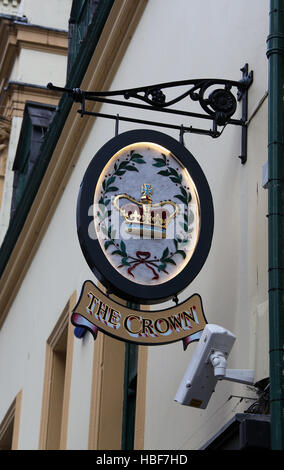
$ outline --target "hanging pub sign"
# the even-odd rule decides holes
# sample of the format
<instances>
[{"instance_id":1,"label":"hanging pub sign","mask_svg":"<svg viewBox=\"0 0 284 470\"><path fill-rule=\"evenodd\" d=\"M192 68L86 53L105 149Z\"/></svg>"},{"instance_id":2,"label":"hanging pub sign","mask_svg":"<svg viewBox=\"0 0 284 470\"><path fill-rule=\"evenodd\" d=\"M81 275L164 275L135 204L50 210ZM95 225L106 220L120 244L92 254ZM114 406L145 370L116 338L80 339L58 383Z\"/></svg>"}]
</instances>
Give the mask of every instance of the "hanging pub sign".
<instances>
[{"instance_id":1,"label":"hanging pub sign","mask_svg":"<svg viewBox=\"0 0 284 470\"><path fill-rule=\"evenodd\" d=\"M114 304L109 296L113 294L130 303L138 305L157 304L174 298L193 281L206 261L212 241L214 219L212 197L205 175L193 155L180 143L168 135L151 130L133 130L114 137L99 150L88 166L81 184L77 206L77 228L80 245L85 258L93 273L107 291L107 296L93 285L84 284L80 299L74 311L72 319L73 324L80 326L86 321L98 328L121 339L143 343L169 342L184 338L189 328L195 333L203 329L205 320L200 298L197 294L188 300L189 304L176 306L166 311L140 311ZM94 313L90 313L92 297ZM109 332L105 325L110 321ZM80 325L80 314L84 319ZM112 313L101 314L105 310Z\"/></svg>"},{"instance_id":2,"label":"hanging pub sign","mask_svg":"<svg viewBox=\"0 0 284 470\"><path fill-rule=\"evenodd\" d=\"M136 310L132 308L121 305L116 301L108 297L95 285L90 281L85 281L79 300L72 315L72 322L77 326L87 328L96 340L98 329L112 336L118 337L123 340L141 344L163 344L183 340L185 348L192 341L199 338L200 334L207 323L203 311L202 302L199 295L195 294L179 305L168 309L151 311Z\"/></svg>"}]
</instances>

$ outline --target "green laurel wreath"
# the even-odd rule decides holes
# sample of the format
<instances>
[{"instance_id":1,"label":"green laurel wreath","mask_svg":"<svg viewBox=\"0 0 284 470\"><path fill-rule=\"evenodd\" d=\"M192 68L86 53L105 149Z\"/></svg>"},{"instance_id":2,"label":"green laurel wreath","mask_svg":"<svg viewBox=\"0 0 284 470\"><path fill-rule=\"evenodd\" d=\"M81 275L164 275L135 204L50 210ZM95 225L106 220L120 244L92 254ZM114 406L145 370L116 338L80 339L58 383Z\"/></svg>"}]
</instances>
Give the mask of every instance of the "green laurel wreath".
<instances>
[{"instance_id":1,"label":"green laurel wreath","mask_svg":"<svg viewBox=\"0 0 284 470\"><path fill-rule=\"evenodd\" d=\"M104 244L105 251L110 247L114 247L116 249L111 254L121 256L121 261L122 265L129 266L130 264L127 260L128 256L125 243L121 240L120 245L116 244L114 240L116 231L111 225L107 228L105 225L105 220L111 217L111 211L108 207L111 201L109 197L109 193L117 191L120 189L113 185L117 177L122 177L127 171L135 172L139 172L139 171L135 164L141 165L146 163L143 156L131 149L129 159L128 158L119 163L115 162L113 171L109 176L105 178L102 184L102 194L99 200L99 211L97 212L97 216L100 220L99 225L102 232L107 238Z\"/></svg>"},{"instance_id":2,"label":"green laurel wreath","mask_svg":"<svg viewBox=\"0 0 284 470\"><path fill-rule=\"evenodd\" d=\"M175 248L175 251L170 253L168 248L165 249L160 259L158 260L162 263L158 266L158 270L166 272L165 270L168 263L176 265L176 263L173 258L177 254L181 255L185 260L186 254L182 248L189 243L189 234L194 230L188 227L192 224L194 217L194 213L190 210L189 214L186 213L188 205L192 198L190 192L186 190L182 183L182 174L179 174L178 171L171 167L168 162L165 154L161 153L161 158L154 158L155 163L153 163L153 166L158 168L165 167L167 168L158 172L158 174L168 178L179 187L180 193L174 196L186 206L183 215L184 221L178 223L182 227L184 234L183 238L179 236L173 240Z\"/></svg>"},{"instance_id":3,"label":"green laurel wreath","mask_svg":"<svg viewBox=\"0 0 284 470\"><path fill-rule=\"evenodd\" d=\"M116 191L120 189L113 185L117 177L123 176L128 171L132 171L139 172L138 168L134 164L145 164L146 163L142 155L135 153L133 149L130 153L130 158L125 160L118 164L116 162L112 173L105 178L102 184L102 193L99 202L99 210L97 213L99 220L100 229L107 238L104 244L105 251L112 247L114 248L110 255L117 255L121 257L121 264L117 267L130 266L140 260L131 256L127 253L125 244L121 239L120 244L116 244L114 240L115 236L115 231L111 224L108 228L105 225L105 220L111 216L111 211L108 207L110 202L109 193ZM160 258L147 260L147 263L153 266L160 272L162 271L168 274L166 269L168 264L177 265L173 258L177 255L181 255L185 260L186 254L182 248L189 242L189 234L193 231L189 227L195 218L192 211L187 215L184 210L184 221L179 223L184 232L184 236L175 238L173 242L176 250L171 252L168 247L165 248ZM179 187L180 194L173 196L185 204L186 208L191 199L191 194L182 186L182 175L176 170L169 166L165 155L161 154L162 158L154 158L155 163L153 163L153 167L167 167L157 173L168 178Z\"/></svg>"}]
</instances>

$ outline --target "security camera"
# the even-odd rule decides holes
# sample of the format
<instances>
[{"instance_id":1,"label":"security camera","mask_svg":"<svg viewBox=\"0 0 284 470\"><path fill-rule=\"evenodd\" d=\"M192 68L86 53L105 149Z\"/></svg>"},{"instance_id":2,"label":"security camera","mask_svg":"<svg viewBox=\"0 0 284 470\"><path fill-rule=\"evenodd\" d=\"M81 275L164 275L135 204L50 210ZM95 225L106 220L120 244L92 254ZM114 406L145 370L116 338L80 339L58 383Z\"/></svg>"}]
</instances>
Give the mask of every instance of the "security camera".
<instances>
[{"instance_id":1,"label":"security camera","mask_svg":"<svg viewBox=\"0 0 284 470\"><path fill-rule=\"evenodd\" d=\"M222 379L249 384L253 384L253 371L239 370L227 370L227 359L236 338L234 334L220 326L212 324L207 324L204 329L185 374L180 385L175 397L175 401L183 405L204 409L206 408L213 392L214 392L217 381Z\"/></svg>"}]
</instances>

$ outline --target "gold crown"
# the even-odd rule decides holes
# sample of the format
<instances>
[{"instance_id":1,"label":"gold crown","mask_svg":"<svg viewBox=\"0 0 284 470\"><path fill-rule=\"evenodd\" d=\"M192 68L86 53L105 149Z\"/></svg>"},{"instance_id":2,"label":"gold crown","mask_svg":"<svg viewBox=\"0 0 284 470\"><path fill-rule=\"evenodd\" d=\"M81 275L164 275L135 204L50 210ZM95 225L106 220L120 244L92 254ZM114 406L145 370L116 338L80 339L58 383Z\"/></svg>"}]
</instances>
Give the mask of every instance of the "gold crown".
<instances>
[{"instance_id":1,"label":"gold crown","mask_svg":"<svg viewBox=\"0 0 284 470\"><path fill-rule=\"evenodd\" d=\"M166 229L168 225L176 216L178 212L178 205L170 200L165 200L158 203L152 203L153 187L149 184L142 184L141 191L142 195L139 201L125 193L115 196L113 202L114 206L120 213L123 217L126 223L126 231L135 235L139 235L148 238L166 238ZM120 208L118 202L123 199L131 201ZM174 209L170 212L163 206L170 206Z\"/></svg>"}]
</instances>

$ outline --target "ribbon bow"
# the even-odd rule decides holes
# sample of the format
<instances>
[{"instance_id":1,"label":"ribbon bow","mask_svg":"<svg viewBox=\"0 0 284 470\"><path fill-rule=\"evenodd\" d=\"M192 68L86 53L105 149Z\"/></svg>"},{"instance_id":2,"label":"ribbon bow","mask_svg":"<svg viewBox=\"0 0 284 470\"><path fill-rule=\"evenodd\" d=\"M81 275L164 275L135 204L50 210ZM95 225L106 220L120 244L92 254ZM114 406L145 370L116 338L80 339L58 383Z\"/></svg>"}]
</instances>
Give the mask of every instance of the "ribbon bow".
<instances>
[{"instance_id":1,"label":"ribbon bow","mask_svg":"<svg viewBox=\"0 0 284 470\"><path fill-rule=\"evenodd\" d=\"M138 260L132 267L128 268L128 273L134 277L134 275L132 272L137 266L141 264L145 264L147 268L148 268L153 272L154 276L152 279L153 280L159 279L159 275L155 270L147 261L152 253L148 252L137 251L136 254Z\"/></svg>"}]
</instances>

